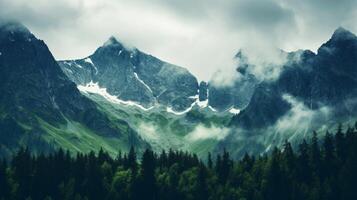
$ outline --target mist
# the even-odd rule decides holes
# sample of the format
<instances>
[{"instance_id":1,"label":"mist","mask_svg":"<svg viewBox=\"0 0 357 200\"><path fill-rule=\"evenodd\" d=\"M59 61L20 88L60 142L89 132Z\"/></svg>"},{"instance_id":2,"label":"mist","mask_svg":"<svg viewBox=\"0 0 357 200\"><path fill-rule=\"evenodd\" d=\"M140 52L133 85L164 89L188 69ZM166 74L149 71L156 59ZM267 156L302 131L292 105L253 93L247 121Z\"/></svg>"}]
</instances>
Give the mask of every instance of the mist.
<instances>
[{"instance_id":1,"label":"mist","mask_svg":"<svg viewBox=\"0 0 357 200\"><path fill-rule=\"evenodd\" d=\"M105 1L93 0L89 1L79 0L59 0L51 3L41 0L0 0L0 18L17 20L23 23L39 37L45 41L57 60L81 58L88 56L112 35L123 42L171 63L188 68L198 79L207 81L211 79L218 70L227 75L227 80L237 78L230 75L235 66L232 61L235 54L241 49L245 49L252 63L256 64L257 68L252 71L260 75L264 75L266 71L272 71L273 77L279 73L279 69L271 68L265 70L266 65L258 65L258 63L275 63L279 58L271 49L281 49L285 51L292 51L300 49L310 49L315 51L323 41L326 41L337 27L342 26L357 33L357 25L354 20L357 16L356 1L352 0L335 1L331 0L320 0L312 1L308 0L296 1L268 0L228 0L223 2L215 0L197 0L193 1L171 0L156 0L152 1L140 0L127 1L121 0L109 0ZM229 80L222 84L230 84Z\"/></svg>"},{"instance_id":2,"label":"mist","mask_svg":"<svg viewBox=\"0 0 357 200\"><path fill-rule=\"evenodd\" d=\"M188 133L185 137L186 140L190 142L194 142L196 141L212 139L215 140L223 140L227 136L229 132L229 128L222 128L213 126L209 127L207 127L201 124L198 124L192 132Z\"/></svg>"}]
</instances>

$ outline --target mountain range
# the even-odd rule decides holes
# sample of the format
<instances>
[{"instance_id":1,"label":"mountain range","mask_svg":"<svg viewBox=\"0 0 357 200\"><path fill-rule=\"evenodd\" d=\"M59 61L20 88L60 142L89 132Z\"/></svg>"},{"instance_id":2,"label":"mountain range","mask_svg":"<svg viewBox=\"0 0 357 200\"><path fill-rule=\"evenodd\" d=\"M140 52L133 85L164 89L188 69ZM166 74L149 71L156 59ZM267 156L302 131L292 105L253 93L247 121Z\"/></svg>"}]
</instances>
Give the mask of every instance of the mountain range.
<instances>
[{"instance_id":1,"label":"mountain range","mask_svg":"<svg viewBox=\"0 0 357 200\"><path fill-rule=\"evenodd\" d=\"M170 148L190 151L205 156L208 151L217 152L227 147L235 156L241 156L246 151L258 154L268 152L273 145L281 145L286 138L292 141L308 137L312 130L322 131L340 121L353 121L357 108L357 37L352 33L342 28L338 28L329 40L318 49L317 53L307 50L301 50L294 52L283 52L287 60L282 66L277 66L282 70L275 80L260 80L250 69L254 67L242 50L233 58L240 61L236 71L239 76L230 86L217 85L213 81L201 82L185 68L168 63L135 48L127 46L112 36L92 54L82 59L56 61L44 42L36 37L22 24L14 22L0 24L0 124L0 155L6 156L12 154L19 146L27 145L35 152L48 151L61 147L68 149L73 152L85 152L102 148L114 155L120 150L127 151L131 145L139 149L151 148L157 151ZM302 130L303 125L308 128Z\"/></svg>"},{"instance_id":2,"label":"mountain range","mask_svg":"<svg viewBox=\"0 0 357 200\"><path fill-rule=\"evenodd\" d=\"M2 94L0 98L0 104L1 154L6 155L10 153L17 147L24 144L32 149L40 151L44 148L48 150L59 146L80 151L88 149L95 149L112 145L121 145L127 149L131 145L145 146L145 142L141 140L125 121L113 121L104 113L98 110L95 103L82 95L73 82L68 79L61 69L44 42L38 39L23 25L16 23L6 23L0 25L0 90ZM108 148L107 150L115 151Z\"/></svg>"}]
</instances>

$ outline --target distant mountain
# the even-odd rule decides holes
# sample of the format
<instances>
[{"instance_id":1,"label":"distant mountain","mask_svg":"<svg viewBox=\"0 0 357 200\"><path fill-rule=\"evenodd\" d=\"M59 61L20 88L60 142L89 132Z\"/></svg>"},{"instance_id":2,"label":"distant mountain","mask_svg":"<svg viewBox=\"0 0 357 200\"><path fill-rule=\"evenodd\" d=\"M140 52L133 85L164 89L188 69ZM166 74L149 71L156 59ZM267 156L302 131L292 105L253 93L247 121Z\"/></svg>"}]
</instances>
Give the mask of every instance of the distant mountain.
<instances>
[{"instance_id":1,"label":"distant mountain","mask_svg":"<svg viewBox=\"0 0 357 200\"><path fill-rule=\"evenodd\" d=\"M170 64L160 60L150 55L146 54L135 48L129 48L119 42L113 37L112 37L100 47L91 55L86 58L75 60L59 61L60 66L68 77L78 85L86 85L91 82L97 83L102 88L106 88L109 94L116 96L123 101L130 101L140 105L147 109L159 104L169 107L175 111L182 111L190 107L197 99L198 86L197 79L187 70L181 67Z\"/></svg>"},{"instance_id":2,"label":"distant mountain","mask_svg":"<svg viewBox=\"0 0 357 200\"><path fill-rule=\"evenodd\" d=\"M289 53L291 58L299 54L300 58L298 61L290 62L287 64L277 80L273 82L264 82L259 85L246 109L240 115L233 117L232 124L239 124L248 128L255 128L275 123L278 118L286 113L290 108L287 102L282 99L283 94L287 94L292 96L304 103L304 105L312 110L316 110L324 106L329 107L336 116L342 114L353 115L357 108L357 74L357 37L352 33L342 28L340 28L335 31L330 40L320 47L316 55L312 52L307 50Z\"/></svg>"},{"instance_id":3,"label":"distant mountain","mask_svg":"<svg viewBox=\"0 0 357 200\"><path fill-rule=\"evenodd\" d=\"M48 144L46 148L55 148L59 146L72 145L76 145L81 139L81 145L70 149L86 150L95 147L106 146L105 143L95 145L93 142L100 142L99 138L105 140L110 138L114 140L119 140L126 144L123 148L128 148L132 142L139 145L144 144L139 138L135 138L136 133L132 130L125 121L118 122L114 125L111 121L105 114L98 110L96 104L81 94L74 83L70 81L62 71L44 42L38 39L25 27L19 23L9 22L0 24L0 94L0 135L1 139L0 152L2 155L10 153L17 147L21 145L29 145L35 139L44 144ZM87 149L85 147L85 138L88 137ZM39 150L43 150L37 145L31 145ZM82 133L85 135L78 138L78 133ZM77 134L69 135L64 134L77 132ZM117 124L121 124L120 128Z\"/></svg>"},{"instance_id":4,"label":"distant mountain","mask_svg":"<svg viewBox=\"0 0 357 200\"><path fill-rule=\"evenodd\" d=\"M228 111L232 109L232 108L241 110L247 106L249 102L258 83L257 79L254 75L249 73L245 71L245 68L250 65L241 49L234 58L235 60L239 61L236 69L237 77L233 80L232 84L224 85L216 84L214 80L209 81L208 93L209 105L213 108L218 111Z\"/></svg>"},{"instance_id":5,"label":"distant mountain","mask_svg":"<svg viewBox=\"0 0 357 200\"><path fill-rule=\"evenodd\" d=\"M234 59L238 59L237 77L230 85L221 85L212 80L198 83L197 79L186 69L162 61L135 48L128 47L112 37L91 55L83 59L56 61L44 42L38 39L23 25L16 23L1 23L0 28L0 116L0 156L9 155L20 146L25 145L31 147L34 152L48 152L60 147L76 152L96 151L102 147L114 156L119 149L126 150L133 144L139 150L148 147L158 151L171 148L191 151L203 156L209 151L219 151L226 147L234 156L240 156L246 151L256 154L269 151L273 145L279 145L286 139L297 140L305 137L307 132L314 130L322 131L337 121L348 121L354 119L357 108L357 37L352 33L342 28L337 29L329 40L319 48L317 54L307 50L285 53L287 61L281 68L281 72L277 78L272 80L259 80L250 69L255 66L249 63L244 51L239 51Z\"/></svg>"},{"instance_id":6,"label":"distant mountain","mask_svg":"<svg viewBox=\"0 0 357 200\"><path fill-rule=\"evenodd\" d=\"M329 40L319 48L316 54L308 50L292 52L288 54L288 61L283 67L280 76L275 80L270 80L264 81L258 84L247 107L240 112L239 115L233 116L230 124L232 128L232 133L218 146L227 148L240 145L240 154L247 150L261 149L257 152L268 151L268 146L279 145L286 139L294 140L303 138L314 130L319 130L323 131L333 123L356 120L357 102L357 37L352 33L342 28L338 28L333 34L330 40Z\"/></svg>"},{"instance_id":7,"label":"distant mountain","mask_svg":"<svg viewBox=\"0 0 357 200\"><path fill-rule=\"evenodd\" d=\"M257 82L253 75L243 75L242 79L236 80L233 86L227 87L217 87L209 82L202 82L198 84L197 80L189 71L184 68L164 62L133 47L127 47L121 43L116 38L111 37L91 55L83 59L71 60L66 60L58 62L64 72L72 81L81 86L87 86L91 83L97 84L99 88L105 88L109 94L117 98L123 103L140 106L145 110L151 109L156 106L166 106L169 111L180 113L189 111L196 103L202 107L210 106L213 110L222 112L228 111L232 108L240 109L245 107L248 103L256 85Z\"/></svg>"}]
</instances>

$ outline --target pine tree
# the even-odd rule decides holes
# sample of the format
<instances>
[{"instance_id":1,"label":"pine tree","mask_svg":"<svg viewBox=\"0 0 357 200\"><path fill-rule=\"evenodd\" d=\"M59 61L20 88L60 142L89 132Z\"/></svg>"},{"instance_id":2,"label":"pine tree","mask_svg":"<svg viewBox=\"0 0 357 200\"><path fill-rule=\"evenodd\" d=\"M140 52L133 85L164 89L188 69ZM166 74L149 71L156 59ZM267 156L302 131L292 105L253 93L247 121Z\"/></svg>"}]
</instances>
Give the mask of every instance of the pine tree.
<instances>
[{"instance_id":1,"label":"pine tree","mask_svg":"<svg viewBox=\"0 0 357 200\"><path fill-rule=\"evenodd\" d=\"M141 164L142 168L141 174L142 178L142 194L143 198L150 200L151 199L157 199L157 190L156 186L155 169L155 165L156 159L153 152L150 150L146 150L143 155Z\"/></svg>"},{"instance_id":2,"label":"pine tree","mask_svg":"<svg viewBox=\"0 0 357 200\"><path fill-rule=\"evenodd\" d=\"M201 200L207 200L208 198L208 194L207 177L207 171L206 167L202 164L200 164L198 168L197 182L196 186L196 190L195 197L194 199Z\"/></svg>"},{"instance_id":3,"label":"pine tree","mask_svg":"<svg viewBox=\"0 0 357 200\"><path fill-rule=\"evenodd\" d=\"M221 168L218 174L219 179L221 183L225 183L227 180L231 170L233 166L232 160L230 158L229 152L224 149L223 154L221 165Z\"/></svg>"},{"instance_id":4,"label":"pine tree","mask_svg":"<svg viewBox=\"0 0 357 200\"><path fill-rule=\"evenodd\" d=\"M134 175L134 177L137 173L138 166L137 161L136 153L134 148L132 145L128 154L127 161L127 167L132 170L132 171Z\"/></svg>"},{"instance_id":5,"label":"pine tree","mask_svg":"<svg viewBox=\"0 0 357 200\"><path fill-rule=\"evenodd\" d=\"M314 130L313 135L311 142L309 156L310 154L310 162L309 162L312 169L313 175L319 181L321 177L321 156L320 147L318 141L317 134Z\"/></svg>"},{"instance_id":6,"label":"pine tree","mask_svg":"<svg viewBox=\"0 0 357 200\"><path fill-rule=\"evenodd\" d=\"M208 153L207 162L208 168L211 169L213 168L213 163L211 153L210 152Z\"/></svg>"},{"instance_id":7,"label":"pine tree","mask_svg":"<svg viewBox=\"0 0 357 200\"><path fill-rule=\"evenodd\" d=\"M327 131L323 142L324 151L323 162L324 162L322 166L323 166L323 172L325 177L331 175L331 173L334 173L335 157L335 155L333 141L332 135Z\"/></svg>"},{"instance_id":8,"label":"pine tree","mask_svg":"<svg viewBox=\"0 0 357 200\"><path fill-rule=\"evenodd\" d=\"M5 160L4 159L1 163L0 161L0 199L10 199L11 188L10 187L6 172L7 168L7 164Z\"/></svg>"},{"instance_id":9,"label":"pine tree","mask_svg":"<svg viewBox=\"0 0 357 200\"><path fill-rule=\"evenodd\" d=\"M307 184L311 182L312 172L311 174L311 169L309 163L309 146L306 141L305 138L299 146L299 154L297 160L297 168L296 166L297 172L297 179L303 183Z\"/></svg>"}]
</instances>

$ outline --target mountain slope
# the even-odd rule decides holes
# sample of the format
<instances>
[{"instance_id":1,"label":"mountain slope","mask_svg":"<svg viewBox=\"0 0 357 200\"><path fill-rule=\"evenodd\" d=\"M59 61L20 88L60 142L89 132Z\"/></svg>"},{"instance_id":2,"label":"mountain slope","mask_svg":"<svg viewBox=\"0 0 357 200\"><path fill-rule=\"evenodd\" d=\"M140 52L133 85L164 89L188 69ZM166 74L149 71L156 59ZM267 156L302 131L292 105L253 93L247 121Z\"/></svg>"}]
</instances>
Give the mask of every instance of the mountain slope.
<instances>
[{"instance_id":1,"label":"mountain slope","mask_svg":"<svg viewBox=\"0 0 357 200\"><path fill-rule=\"evenodd\" d=\"M353 99L357 97L357 37L353 34L345 29L339 28L334 33L330 40L320 47L316 55L309 51L297 52L291 54L301 53L300 58L297 62L292 62L285 66L283 71L275 82L265 82L260 85L260 89L255 91L252 99L246 110L240 115L233 117L232 124L236 122L244 125L248 125L248 118L255 113L261 113L264 115L269 115L275 111L267 110L272 108L264 109L264 105L273 105L277 102L277 98L281 98L283 94L287 94L291 95L304 103L304 105L313 110L321 109L319 108L326 106L332 109L334 114L338 114L338 112L345 112L349 114L353 114L356 108L356 103ZM258 117L254 117L256 122L252 124L252 127L258 127L262 119ZM287 106L281 106L284 111L280 112L279 117L286 113L290 108ZM267 89L272 92L265 93L268 97L264 100L260 98ZM273 124L278 118L270 118Z\"/></svg>"},{"instance_id":2,"label":"mountain slope","mask_svg":"<svg viewBox=\"0 0 357 200\"><path fill-rule=\"evenodd\" d=\"M338 28L333 34L330 40L321 46L316 54L308 50L289 53L288 57L291 62L287 62L283 67L281 74L276 80L263 81L254 92L251 100L247 107L238 115L234 116L230 122L231 126L235 131L220 145L225 146L235 146L242 142L238 137L243 137L247 145L249 140L252 145L263 145L259 148L264 151L269 145L280 144L286 139L296 140L306 137L306 133L310 133L314 130L324 130L332 124L341 121L350 121L356 118L355 114L357 110L357 37L352 33L342 28ZM283 132L290 133L285 135L280 134ZM253 148L246 146L246 149ZM297 55L300 59L296 59Z\"/></svg>"},{"instance_id":3,"label":"mountain slope","mask_svg":"<svg viewBox=\"0 0 357 200\"><path fill-rule=\"evenodd\" d=\"M134 48L127 48L113 37L112 37L100 47L90 56L84 59L68 61L58 61L65 74L78 85L86 85L91 82L98 83L99 86L107 89L108 93L117 97L123 101L135 103L147 109L149 109L158 104L166 106L171 108L175 111L182 111L190 107L197 99L198 84L196 78L185 69L162 61L150 55L148 55Z\"/></svg>"},{"instance_id":4,"label":"mountain slope","mask_svg":"<svg viewBox=\"0 0 357 200\"><path fill-rule=\"evenodd\" d=\"M1 142L1 151L11 152L16 147L23 144L22 138L34 138L38 137L38 140L55 147L60 146L64 143L71 143L75 146L81 138L75 136L69 136L69 138L64 138L63 132L67 133L72 132L70 126L75 127L82 130L83 134L90 133L96 137L105 140L110 138L125 141L123 148L127 148L130 143L128 138L136 138L135 134L128 125L123 120L122 128L112 123L105 115L97 109L97 105L87 98L80 94L75 84L68 79L55 60L44 42L36 38L27 28L22 25L17 23L10 22L0 24L0 91L2 95L0 97L0 107L2 130L9 128L9 124L17 130L14 134L17 139L13 140L11 135ZM96 141L92 138L87 144L87 147L96 146L99 148L102 144L90 144ZM142 143L138 137L131 142ZM3 130L0 135L7 134L11 134ZM51 133L56 135L49 136L49 129L52 129ZM73 141L68 141L70 137Z\"/></svg>"}]
</instances>

